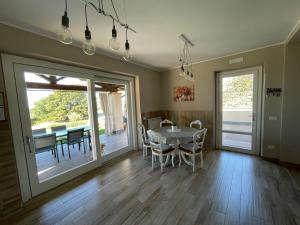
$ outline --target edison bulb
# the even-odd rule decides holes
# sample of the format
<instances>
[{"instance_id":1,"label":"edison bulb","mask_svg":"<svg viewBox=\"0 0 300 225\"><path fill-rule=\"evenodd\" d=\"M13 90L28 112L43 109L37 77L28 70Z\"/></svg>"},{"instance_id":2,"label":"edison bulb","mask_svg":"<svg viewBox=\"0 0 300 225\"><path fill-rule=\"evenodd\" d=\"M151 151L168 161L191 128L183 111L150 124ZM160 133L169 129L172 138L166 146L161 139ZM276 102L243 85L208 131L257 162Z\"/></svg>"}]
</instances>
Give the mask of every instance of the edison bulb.
<instances>
[{"instance_id":1,"label":"edison bulb","mask_svg":"<svg viewBox=\"0 0 300 225\"><path fill-rule=\"evenodd\" d=\"M127 49L124 51L123 58L125 61L130 61L132 59L132 55L129 49Z\"/></svg>"},{"instance_id":2,"label":"edison bulb","mask_svg":"<svg viewBox=\"0 0 300 225\"><path fill-rule=\"evenodd\" d=\"M119 50L121 45L117 38L118 37L112 37L109 41L109 47L113 50Z\"/></svg>"},{"instance_id":3,"label":"edison bulb","mask_svg":"<svg viewBox=\"0 0 300 225\"><path fill-rule=\"evenodd\" d=\"M60 30L57 33L57 37L60 42L66 44L71 44L73 40L72 34L68 27L62 26Z\"/></svg>"},{"instance_id":4,"label":"edison bulb","mask_svg":"<svg viewBox=\"0 0 300 225\"><path fill-rule=\"evenodd\" d=\"M85 39L85 40L82 45L82 49L85 54L90 55L94 55L96 50L96 46L95 45L92 41L91 39Z\"/></svg>"}]
</instances>

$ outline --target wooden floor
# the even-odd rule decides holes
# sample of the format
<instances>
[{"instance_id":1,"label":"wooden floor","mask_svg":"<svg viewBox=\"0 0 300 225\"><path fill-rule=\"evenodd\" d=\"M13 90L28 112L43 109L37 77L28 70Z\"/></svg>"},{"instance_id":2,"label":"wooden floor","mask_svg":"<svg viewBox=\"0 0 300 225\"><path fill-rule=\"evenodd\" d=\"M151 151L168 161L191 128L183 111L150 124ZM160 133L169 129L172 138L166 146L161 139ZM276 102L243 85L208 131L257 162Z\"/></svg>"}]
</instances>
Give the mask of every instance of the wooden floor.
<instances>
[{"instance_id":1,"label":"wooden floor","mask_svg":"<svg viewBox=\"0 0 300 225\"><path fill-rule=\"evenodd\" d=\"M133 153L126 158L86 175L74 184L60 187L47 196L47 202L19 217L16 224L44 224L55 225L69 224L74 225L107 224L111 225L116 224L185 224L234 225L238 224L245 225L279 225L300 224L300 189L292 179L287 169L271 162L265 161L256 157L241 154L222 151L210 151L205 158L204 169L197 169L195 173L191 173L191 168L186 166L173 168L169 166L162 175L158 168L152 173L150 159L144 161L139 153Z\"/></svg>"}]
</instances>

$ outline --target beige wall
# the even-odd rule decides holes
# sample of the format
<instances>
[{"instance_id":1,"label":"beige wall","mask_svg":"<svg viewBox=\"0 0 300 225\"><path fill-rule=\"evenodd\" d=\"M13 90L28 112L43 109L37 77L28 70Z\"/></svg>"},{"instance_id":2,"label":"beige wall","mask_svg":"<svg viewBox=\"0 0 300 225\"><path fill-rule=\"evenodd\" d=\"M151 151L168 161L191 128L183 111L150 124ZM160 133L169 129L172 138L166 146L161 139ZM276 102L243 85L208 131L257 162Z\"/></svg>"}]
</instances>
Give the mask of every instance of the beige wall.
<instances>
[{"instance_id":1,"label":"beige wall","mask_svg":"<svg viewBox=\"0 0 300 225\"><path fill-rule=\"evenodd\" d=\"M108 57L100 55L88 56L84 54L79 48L73 46L60 44L58 41L53 40L27 32L20 30L1 24L0 25L0 53L4 52L22 56L26 56L41 59L43 59L55 62L97 69L102 69L107 71L137 75L139 75L141 100L141 111L144 112L159 110L160 108L160 103L156 100L160 98L160 77L159 73L146 68ZM2 79L2 71L0 71L0 79Z\"/></svg>"},{"instance_id":2,"label":"beige wall","mask_svg":"<svg viewBox=\"0 0 300 225\"><path fill-rule=\"evenodd\" d=\"M172 88L177 85L182 85L189 84L189 82L178 76L179 69L175 69L162 73L162 88L163 92L162 97L162 109L175 110L210 111L214 113L215 107L215 72L231 70L249 67L253 66L262 65L264 70L265 82L265 87L282 87L284 54L284 45L279 45L236 55L232 57L226 57L219 59L199 63L193 65L193 71L195 78L195 101L191 102L174 102L172 98ZM263 130L264 140L263 152L265 157L275 158L279 158L281 120L281 109L282 101L281 97L265 99L264 132ZM243 63L232 64L230 65L228 59L242 57L244 58ZM276 121L269 121L267 116L275 116L279 119ZM273 150L267 149L266 145L274 145L275 149Z\"/></svg>"},{"instance_id":3,"label":"beige wall","mask_svg":"<svg viewBox=\"0 0 300 225\"><path fill-rule=\"evenodd\" d=\"M136 104L141 106L141 112L146 112L160 110L160 74L154 71L142 67L104 56L98 55L90 56L84 55L80 49L76 47L62 44L57 41L53 40L20 30L0 24L0 53L8 53L21 56L47 60L54 62L62 63L70 65L76 65L89 68L136 75L139 77L140 101ZM19 210L22 205L17 173L16 164L9 120L4 122L0 122L0 211L0 219ZM0 91L5 92L4 80L1 64L1 56L0 58Z\"/></svg>"},{"instance_id":4,"label":"beige wall","mask_svg":"<svg viewBox=\"0 0 300 225\"><path fill-rule=\"evenodd\" d=\"M300 150L299 146L300 134L299 127L300 129L300 88L299 90L300 82L300 41L287 45L286 49L285 68L283 105L282 135L282 145L280 155L280 160L293 163L300 164Z\"/></svg>"}]
</instances>

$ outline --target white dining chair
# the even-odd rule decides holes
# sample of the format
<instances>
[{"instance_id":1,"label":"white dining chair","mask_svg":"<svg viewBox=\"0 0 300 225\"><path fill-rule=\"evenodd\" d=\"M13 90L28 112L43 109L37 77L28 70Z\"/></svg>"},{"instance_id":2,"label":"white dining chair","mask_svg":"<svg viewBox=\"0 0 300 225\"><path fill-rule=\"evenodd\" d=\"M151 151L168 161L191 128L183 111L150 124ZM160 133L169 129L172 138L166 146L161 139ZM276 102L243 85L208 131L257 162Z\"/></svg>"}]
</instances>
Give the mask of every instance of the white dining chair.
<instances>
[{"instance_id":1,"label":"white dining chair","mask_svg":"<svg viewBox=\"0 0 300 225\"><path fill-rule=\"evenodd\" d=\"M203 168L203 149L205 138L207 132L207 128L203 128L203 129L198 131L194 133L193 138L193 142L191 143L183 143L179 145L179 166L181 166L182 162L182 158L187 165L191 165L193 168L193 173L195 170L195 158L200 155L201 162L200 163L200 167ZM189 161L187 160L185 156L188 156L192 159Z\"/></svg>"},{"instance_id":2,"label":"white dining chair","mask_svg":"<svg viewBox=\"0 0 300 225\"><path fill-rule=\"evenodd\" d=\"M158 156L161 170L161 173L163 173L163 169L168 163L170 159L171 156L172 158L172 166L174 167L175 148L172 146L165 143L165 138L164 138L158 133L151 130L148 130L147 132L149 139L151 147L152 155L152 170L154 170L154 161L156 156L157 158ZM163 161L163 159L165 156L165 161Z\"/></svg>"},{"instance_id":3,"label":"white dining chair","mask_svg":"<svg viewBox=\"0 0 300 225\"><path fill-rule=\"evenodd\" d=\"M195 128L201 130L202 128L202 122L199 120L194 120L196 121L192 121L190 124L190 127L193 128Z\"/></svg>"},{"instance_id":4,"label":"white dining chair","mask_svg":"<svg viewBox=\"0 0 300 225\"><path fill-rule=\"evenodd\" d=\"M173 122L169 120L166 119L160 122L160 127L171 126L172 126Z\"/></svg>"},{"instance_id":5,"label":"white dining chair","mask_svg":"<svg viewBox=\"0 0 300 225\"><path fill-rule=\"evenodd\" d=\"M138 122L139 133L142 140L142 144L143 156L144 160L147 156L148 154L148 149L151 149L151 146L147 136L146 130L143 124L139 123Z\"/></svg>"}]
</instances>

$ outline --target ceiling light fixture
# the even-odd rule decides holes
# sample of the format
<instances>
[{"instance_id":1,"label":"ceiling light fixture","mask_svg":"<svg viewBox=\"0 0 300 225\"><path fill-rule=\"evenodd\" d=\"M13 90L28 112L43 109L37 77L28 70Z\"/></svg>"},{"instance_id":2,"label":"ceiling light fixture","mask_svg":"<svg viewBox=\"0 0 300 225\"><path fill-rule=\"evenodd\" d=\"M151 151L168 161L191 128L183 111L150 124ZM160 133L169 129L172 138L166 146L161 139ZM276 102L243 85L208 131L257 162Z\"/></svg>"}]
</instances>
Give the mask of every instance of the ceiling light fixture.
<instances>
[{"instance_id":1,"label":"ceiling light fixture","mask_svg":"<svg viewBox=\"0 0 300 225\"><path fill-rule=\"evenodd\" d=\"M113 26L112 33L112 37L109 42L109 45L112 50L118 50L120 49L120 45L121 45L118 39L117 38L117 30L115 28L114 19L113 21Z\"/></svg>"},{"instance_id":2,"label":"ceiling light fixture","mask_svg":"<svg viewBox=\"0 0 300 225\"><path fill-rule=\"evenodd\" d=\"M192 60L190 52L190 47L192 47L195 45L183 34L181 34L178 38L182 40L184 43L183 50L181 55L179 59L179 61L181 64L181 66L179 76L180 76L188 80L189 81L194 82L194 75L192 69Z\"/></svg>"},{"instance_id":3,"label":"ceiling light fixture","mask_svg":"<svg viewBox=\"0 0 300 225\"><path fill-rule=\"evenodd\" d=\"M67 15L67 11L68 7L67 0L65 0L65 11L63 16L62 17L61 29L57 32L57 37L60 42L66 44L71 44L73 40L71 31L69 29L69 19Z\"/></svg>"},{"instance_id":4,"label":"ceiling light fixture","mask_svg":"<svg viewBox=\"0 0 300 225\"><path fill-rule=\"evenodd\" d=\"M127 61L131 60L132 56L130 49L130 46L128 41L127 32L128 28L126 28L126 35L125 50L123 55L123 59L126 61Z\"/></svg>"},{"instance_id":5,"label":"ceiling light fixture","mask_svg":"<svg viewBox=\"0 0 300 225\"><path fill-rule=\"evenodd\" d=\"M82 45L82 49L86 55L91 55L95 54L96 48L95 44L92 41L91 31L89 30L87 18L87 8L88 6L95 10L99 14L106 16L112 19L113 23L112 33L112 37L109 41L109 47L113 50L119 50L121 45L117 38L117 32L116 28L115 23L117 23L122 27L126 28L126 36L125 49L123 57L126 61L130 60L132 57L131 53L129 50L129 43L127 39L127 33L129 29L131 31L135 33L137 32L127 24L127 21L125 7L125 2L123 1L125 20L126 18L126 23L121 22L118 15L114 5L113 0L110 0L111 6L113 9L115 15L114 16L110 14L105 12L104 9L103 0L98 0L98 7L90 0L79 0L85 4L85 16L86 24L85 35L85 39ZM62 29L58 33L58 40L65 44L71 44L73 39L71 33L69 29L69 19L67 16L67 0L65 0L65 12L62 18Z\"/></svg>"},{"instance_id":6,"label":"ceiling light fixture","mask_svg":"<svg viewBox=\"0 0 300 225\"><path fill-rule=\"evenodd\" d=\"M85 16L86 24L86 28L84 34L85 32L85 39L82 45L82 49L85 54L90 55L94 55L96 50L95 44L93 43L90 30L89 31L87 16L87 3L85 6Z\"/></svg>"}]
</instances>

